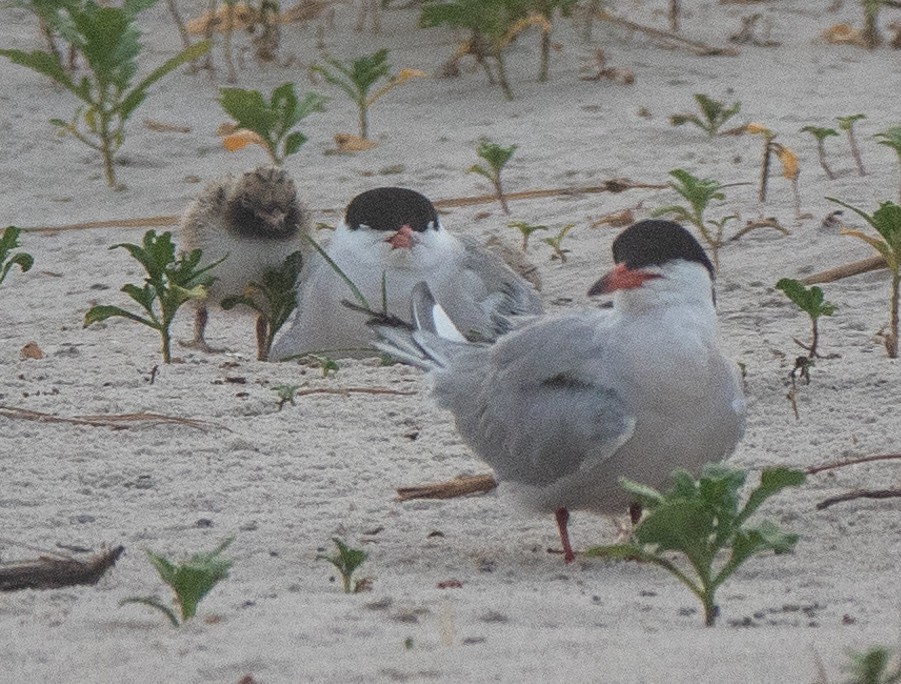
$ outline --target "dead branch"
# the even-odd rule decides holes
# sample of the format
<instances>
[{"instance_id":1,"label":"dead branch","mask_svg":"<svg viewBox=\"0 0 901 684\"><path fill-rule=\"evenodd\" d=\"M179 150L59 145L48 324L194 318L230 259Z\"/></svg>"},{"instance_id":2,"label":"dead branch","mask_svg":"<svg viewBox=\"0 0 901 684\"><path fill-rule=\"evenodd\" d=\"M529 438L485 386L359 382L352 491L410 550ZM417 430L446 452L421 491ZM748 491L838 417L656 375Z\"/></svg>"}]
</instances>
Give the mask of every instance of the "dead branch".
<instances>
[{"instance_id":1,"label":"dead branch","mask_svg":"<svg viewBox=\"0 0 901 684\"><path fill-rule=\"evenodd\" d=\"M400 390L395 390L387 388L375 387L352 387L350 388L308 388L295 390L294 395L296 397L317 394L335 394L343 396L348 396L355 393L360 394L392 395L403 396L415 395L416 391Z\"/></svg>"},{"instance_id":2,"label":"dead branch","mask_svg":"<svg viewBox=\"0 0 901 684\"><path fill-rule=\"evenodd\" d=\"M823 500L816 505L816 510L822 510L838 503L864 498L875 499L901 498L901 489L889 489L885 490L854 490L850 492Z\"/></svg>"},{"instance_id":3,"label":"dead branch","mask_svg":"<svg viewBox=\"0 0 901 684\"><path fill-rule=\"evenodd\" d=\"M114 565L125 549L121 545L98 554L84 561L65 556L56 557L42 556L34 560L13 562L0 564L0 591L12 591L24 589L50 589L81 585L95 585L106 571Z\"/></svg>"},{"instance_id":4,"label":"dead branch","mask_svg":"<svg viewBox=\"0 0 901 684\"><path fill-rule=\"evenodd\" d=\"M735 56L739 54L739 49L728 47L715 47L699 41L688 39L674 33L642 25L614 15L602 10L596 13L595 17L600 20L646 34L652 37L675 43L701 56Z\"/></svg>"},{"instance_id":5,"label":"dead branch","mask_svg":"<svg viewBox=\"0 0 901 684\"><path fill-rule=\"evenodd\" d=\"M885 454L881 455L874 455L850 459L817 466L813 466L806 468L804 472L809 475L816 474L820 472L853 465L870 462L885 460L892 460L901 459L901 454Z\"/></svg>"},{"instance_id":6,"label":"dead branch","mask_svg":"<svg viewBox=\"0 0 901 684\"><path fill-rule=\"evenodd\" d=\"M397 501L404 501L414 499L446 499L460 497L478 493L487 493L499 486L493 475L487 473L470 476L459 476L448 481L397 488Z\"/></svg>"},{"instance_id":7,"label":"dead branch","mask_svg":"<svg viewBox=\"0 0 901 684\"><path fill-rule=\"evenodd\" d=\"M813 274L802 279L799 281L806 285L810 285L830 282L876 270L888 267L883 257L877 256L846 264Z\"/></svg>"},{"instance_id":8,"label":"dead branch","mask_svg":"<svg viewBox=\"0 0 901 684\"><path fill-rule=\"evenodd\" d=\"M764 227L771 227L778 231L784 235L790 235L790 232L786 229L774 218L765 218L767 219L748 220L743 228L736 232L733 236L729 238L729 241L736 241L753 230Z\"/></svg>"},{"instance_id":9,"label":"dead branch","mask_svg":"<svg viewBox=\"0 0 901 684\"><path fill-rule=\"evenodd\" d=\"M97 427L109 427L115 429L127 429L131 424L140 425L178 424L204 431L213 428L232 431L225 426L202 420L144 412L127 414L107 415L88 415L68 417L62 417L42 412L4 405L0 405L0 415L12 419L19 419L50 423L64 423Z\"/></svg>"}]
</instances>

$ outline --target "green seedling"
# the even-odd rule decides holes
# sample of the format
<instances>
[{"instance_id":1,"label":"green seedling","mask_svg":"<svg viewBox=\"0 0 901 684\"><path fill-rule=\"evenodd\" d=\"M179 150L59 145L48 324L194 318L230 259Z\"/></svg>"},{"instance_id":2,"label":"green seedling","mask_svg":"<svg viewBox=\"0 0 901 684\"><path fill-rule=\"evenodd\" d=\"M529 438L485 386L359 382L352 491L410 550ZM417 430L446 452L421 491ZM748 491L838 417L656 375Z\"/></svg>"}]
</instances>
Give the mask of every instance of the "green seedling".
<instances>
[{"instance_id":1,"label":"green seedling","mask_svg":"<svg viewBox=\"0 0 901 684\"><path fill-rule=\"evenodd\" d=\"M868 49L873 49L879 46L883 42L881 34L879 30L879 23L878 18L880 9L884 6L897 8L901 7L901 3L896 0L860 0L863 13L863 28L861 32L861 37L865 47Z\"/></svg>"},{"instance_id":2,"label":"green seedling","mask_svg":"<svg viewBox=\"0 0 901 684\"><path fill-rule=\"evenodd\" d=\"M388 49L381 49L376 52L345 63L331 58L323 58L330 68L319 65L312 66L310 71L321 75L327 82L343 91L356 106L358 111L359 137L369 140L369 109L376 101L398 86L415 77L426 76L423 72L412 69L403 69L393 76L388 76L391 68L387 61ZM373 93L369 93L378 82L384 80L383 85Z\"/></svg>"},{"instance_id":3,"label":"green seedling","mask_svg":"<svg viewBox=\"0 0 901 684\"><path fill-rule=\"evenodd\" d=\"M805 344L798 340L794 340L799 346L807 351L810 359L819 358L818 347L819 336L818 327L818 322L821 316L830 316L836 311L836 306L832 303L825 300L822 289L817 286L806 287L799 281L787 278L782 278L776 284L776 288L780 290L797 306L809 316L812 328L812 336L810 344Z\"/></svg>"},{"instance_id":4,"label":"green seedling","mask_svg":"<svg viewBox=\"0 0 901 684\"><path fill-rule=\"evenodd\" d=\"M859 120L866 118L864 114L856 114L836 118L840 129L846 132L850 148L851 153L857 167L860 176L865 176L866 172L863 164L862 159L854 130L854 123Z\"/></svg>"},{"instance_id":5,"label":"green seedling","mask_svg":"<svg viewBox=\"0 0 901 684\"><path fill-rule=\"evenodd\" d=\"M106 182L111 187L117 187L114 155L124 142L126 124L133 113L145 99L151 86L179 66L198 57L209 49L209 42L200 42L183 50L153 70L137 84L132 84L139 67L138 58L141 51L135 19L137 13L153 4L154 0L126 0L124 7L102 7L93 0L87 0L82 4L68 4L58 14L56 27L84 56L88 73L77 82L61 65L58 56L43 50L28 52L12 49L0 49L0 54L15 63L24 66L48 77L71 93L81 102L70 121L50 119L61 134L70 135L101 154Z\"/></svg>"},{"instance_id":6,"label":"green seedling","mask_svg":"<svg viewBox=\"0 0 901 684\"><path fill-rule=\"evenodd\" d=\"M700 116L693 114L675 114L670 117L671 126L679 126L689 123L693 124L705 131L711 137L717 136L721 127L730 119L739 112L741 104L736 102L728 106L724 103L713 99L706 95L697 92L693 97L697 103L700 111Z\"/></svg>"},{"instance_id":7,"label":"green seedling","mask_svg":"<svg viewBox=\"0 0 901 684\"><path fill-rule=\"evenodd\" d=\"M467 169L466 173L477 173L490 181L504 213L510 214L503 188L501 176L502 172L517 148L517 145L503 146L484 138L480 138L475 154L485 161L486 165L476 163Z\"/></svg>"},{"instance_id":8,"label":"green seedling","mask_svg":"<svg viewBox=\"0 0 901 684\"><path fill-rule=\"evenodd\" d=\"M277 393L278 401L278 410L281 411L283 409L284 405L290 403L293 407L295 404L295 393L299 387L298 385L283 384L272 387L272 390Z\"/></svg>"},{"instance_id":9,"label":"green seedling","mask_svg":"<svg viewBox=\"0 0 901 684\"><path fill-rule=\"evenodd\" d=\"M336 552L331 556L320 554L316 556L317 560L323 560L333 565L338 571L341 576L344 593L354 593L363 580L358 580L355 586L352 582L353 573L363 564L368 555L363 550L351 548L339 538L333 536L332 540L336 546Z\"/></svg>"},{"instance_id":10,"label":"green seedling","mask_svg":"<svg viewBox=\"0 0 901 684\"><path fill-rule=\"evenodd\" d=\"M850 654L851 663L849 669L853 679L847 680L847 684L901 684L901 662L892 656L891 650L885 647L875 647L863 652L855 652Z\"/></svg>"},{"instance_id":11,"label":"green seedling","mask_svg":"<svg viewBox=\"0 0 901 684\"><path fill-rule=\"evenodd\" d=\"M548 226L531 224L523 221L511 221L506 225L519 231L521 236L521 249L523 253L526 253L531 235L535 232L539 231L545 231L549 230Z\"/></svg>"},{"instance_id":12,"label":"green seedling","mask_svg":"<svg viewBox=\"0 0 901 684\"><path fill-rule=\"evenodd\" d=\"M697 481L686 471L675 471L672 488L664 494L652 488L621 478L621 484L647 512L635 528L630 541L591 549L587 555L640 561L660 566L682 582L703 604L705 626L714 626L718 611L715 599L716 591L747 559L767 551L778 553L790 552L797 540L797 535L785 533L773 522L765 520L753 527L746 522L764 501L785 488L802 484L805 478L804 472L781 467L763 469L758 486L751 492L743 506L739 494L746 480L746 473L720 464L706 464ZM671 559L673 551L685 557L689 569ZM726 558L716 558L723 552L729 553Z\"/></svg>"},{"instance_id":13,"label":"green seedling","mask_svg":"<svg viewBox=\"0 0 901 684\"><path fill-rule=\"evenodd\" d=\"M895 151L898 159L899 169L901 169L901 126L893 126L873 136L878 140L880 144L890 147ZM899 201L901 201L901 185L899 185Z\"/></svg>"},{"instance_id":14,"label":"green seedling","mask_svg":"<svg viewBox=\"0 0 901 684\"><path fill-rule=\"evenodd\" d=\"M259 91L236 88L220 88L219 102L223 109L234 121L238 129L245 129L257 134L274 165L282 165L287 157L296 153L308 139L304 134L293 129L310 114L324 111L326 98L315 93L307 93L300 100L295 93L293 83L288 82L274 89L268 102ZM241 145L240 141L229 147L228 137L225 142L230 149L236 149ZM246 139L235 137L236 141L244 140L246 145Z\"/></svg>"},{"instance_id":15,"label":"green seedling","mask_svg":"<svg viewBox=\"0 0 901 684\"><path fill-rule=\"evenodd\" d=\"M668 205L660 208L653 212L653 216L672 215L676 220L689 223L695 227L710 250L715 271L719 271L719 250L727 241L723 238L726 222L739 218L732 214L717 221L705 219L704 214L711 202L725 200L725 195L722 191L722 185L714 179L700 179L682 169L675 169L669 173L674 179L669 185L688 202L689 206L677 205Z\"/></svg>"},{"instance_id":16,"label":"green seedling","mask_svg":"<svg viewBox=\"0 0 901 684\"><path fill-rule=\"evenodd\" d=\"M771 160L773 152L775 133L761 124L757 123L750 123L745 127L745 131L750 134L760 135L763 140L763 152L761 166L758 194L758 201L765 202L767 193L768 181Z\"/></svg>"},{"instance_id":17,"label":"green seedling","mask_svg":"<svg viewBox=\"0 0 901 684\"><path fill-rule=\"evenodd\" d=\"M20 246L18 238L22 230L17 227L13 226L8 226L0 236L0 284L2 284L12 267L17 266L23 273L28 271L32 268L34 261L33 257L29 254L24 252L19 252L13 253L13 250Z\"/></svg>"},{"instance_id":18,"label":"green seedling","mask_svg":"<svg viewBox=\"0 0 901 684\"><path fill-rule=\"evenodd\" d=\"M829 179L835 179L835 174L828 165L826 160L825 143L825 139L831 136L838 136L838 132L834 129L814 126L806 126L801 129L801 132L809 132L816 140L818 159L821 166Z\"/></svg>"},{"instance_id":19,"label":"green seedling","mask_svg":"<svg viewBox=\"0 0 901 684\"><path fill-rule=\"evenodd\" d=\"M562 244L563 240L575 224L565 224L555 236L543 238L542 241L553 249L552 259L559 259L562 263L566 263L566 255L570 250L562 248Z\"/></svg>"},{"instance_id":20,"label":"green seedling","mask_svg":"<svg viewBox=\"0 0 901 684\"><path fill-rule=\"evenodd\" d=\"M321 371L323 378L328 377L329 372L337 373L340 369L339 364L333 359L323 354L315 354L311 353L306 355L306 357L317 363Z\"/></svg>"},{"instance_id":21,"label":"green seedling","mask_svg":"<svg viewBox=\"0 0 901 684\"><path fill-rule=\"evenodd\" d=\"M451 61L455 64L463 55L471 55L485 71L490 83L499 84L505 97L510 101L514 97L507 75L505 52L517 35L537 21L544 21L541 17L530 18L529 13L534 7L534 0L454 0L447 2L427 2L421 7L420 26L425 27L449 26L470 31L470 38L458 47Z\"/></svg>"},{"instance_id":22,"label":"green seedling","mask_svg":"<svg viewBox=\"0 0 901 684\"><path fill-rule=\"evenodd\" d=\"M142 307L147 316L133 313L117 306L99 305L91 307L84 316L84 327L114 317L122 317L145 325L159 332L161 339L161 350L164 363L171 363L171 343L170 326L179 308L189 300L203 300L206 296L206 290L215 278L207 273L224 260L224 258L202 268L197 268L202 256L201 249L196 249L177 258L170 231L158 236L152 229L145 234L141 245L126 243L113 245L110 249L123 248L144 267L147 274L142 287L134 284L126 284L120 289Z\"/></svg>"},{"instance_id":23,"label":"green seedling","mask_svg":"<svg viewBox=\"0 0 901 684\"><path fill-rule=\"evenodd\" d=\"M222 309L229 310L240 304L249 307L258 313L256 328L257 360L267 360L275 336L296 308L296 285L301 270L303 258L300 251L296 251L287 257L281 266L266 271L260 282L250 281L242 294L227 296L221 300Z\"/></svg>"},{"instance_id":24,"label":"green seedling","mask_svg":"<svg viewBox=\"0 0 901 684\"><path fill-rule=\"evenodd\" d=\"M853 211L867 221L878 232L879 238L856 230L842 228L840 233L860 239L874 248L885 261L891 275L888 331L884 336L884 342L889 358L897 358L899 349L899 289L901 289L901 206L889 201L882 202L877 210L870 214L835 198L825 198Z\"/></svg>"},{"instance_id":25,"label":"green seedling","mask_svg":"<svg viewBox=\"0 0 901 684\"><path fill-rule=\"evenodd\" d=\"M540 60L538 82L547 82L552 43L551 38L551 30L557 13L564 17L572 16L573 10L579 5L579 0L532 0L532 12L540 32Z\"/></svg>"},{"instance_id":26,"label":"green seedling","mask_svg":"<svg viewBox=\"0 0 901 684\"><path fill-rule=\"evenodd\" d=\"M163 582L172 589L175 611L155 596L125 598L119 602L119 606L135 603L146 605L164 613L175 627L181 626L194 617L199 603L219 582L227 577L233 561L224 558L220 555L232 542L234 538L228 538L211 552L197 553L181 564L176 564L159 554L146 549L146 554L151 565L155 568Z\"/></svg>"}]
</instances>

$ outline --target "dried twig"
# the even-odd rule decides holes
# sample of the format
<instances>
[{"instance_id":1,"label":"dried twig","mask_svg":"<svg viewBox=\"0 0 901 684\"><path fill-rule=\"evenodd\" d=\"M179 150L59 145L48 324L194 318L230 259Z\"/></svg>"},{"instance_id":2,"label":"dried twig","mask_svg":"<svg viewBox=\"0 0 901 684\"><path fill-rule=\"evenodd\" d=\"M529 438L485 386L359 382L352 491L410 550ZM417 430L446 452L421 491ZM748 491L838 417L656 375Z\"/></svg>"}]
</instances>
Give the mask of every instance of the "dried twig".
<instances>
[{"instance_id":1,"label":"dried twig","mask_svg":"<svg viewBox=\"0 0 901 684\"><path fill-rule=\"evenodd\" d=\"M813 274L799 281L806 285L810 285L830 282L872 271L882 269L887 267L885 260L882 256L876 256L846 264Z\"/></svg>"},{"instance_id":2,"label":"dried twig","mask_svg":"<svg viewBox=\"0 0 901 684\"><path fill-rule=\"evenodd\" d=\"M688 39L674 33L642 25L614 15L602 10L596 13L595 17L600 20L632 30L640 32L653 37L676 43L694 53L703 56L735 56L740 53L737 49L729 47L719 47L711 46L702 42Z\"/></svg>"},{"instance_id":3,"label":"dried twig","mask_svg":"<svg viewBox=\"0 0 901 684\"><path fill-rule=\"evenodd\" d=\"M12 591L24 589L49 589L80 585L95 585L108 568L112 567L125 550L121 545L97 554L84 562L61 554L59 558L43 556L33 560L0 564L0 591Z\"/></svg>"},{"instance_id":4,"label":"dried twig","mask_svg":"<svg viewBox=\"0 0 901 684\"><path fill-rule=\"evenodd\" d=\"M894 460L901 459L901 454L884 454L882 455L874 455L850 459L817 466L812 466L805 469L805 474L815 474L820 472L848 466L864 463L885 460Z\"/></svg>"},{"instance_id":5,"label":"dried twig","mask_svg":"<svg viewBox=\"0 0 901 684\"><path fill-rule=\"evenodd\" d=\"M95 427L109 427L115 429L125 429L129 427L128 423L149 425L168 424L178 424L204 431L213 428L231 431L225 426L202 420L144 412L126 414L104 415L87 415L68 417L62 417L42 412L4 405L0 405L0 415L12 419L30 420L37 422L77 424Z\"/></svg>"},{"instance_id":6,"label":"dried twig","mask_svg":"<svg viewBox=\"0 0 901 684\"><path fill-rule=\"evenodd\" d=\"M745 226L728 239L731 241L736 241L753 230L764 227L771 227L785 235L790 235L790 232L785 228L774 218L766 218L755 220L748 220Z\"/></svg>"},{"instance_id":7,"label":"dried twig","mask_svg":"<svg viewBox=\"0 0 901 684\"><path fill-rule=\"evenodd\" d=\"M493 475L487 473L473 476L459 476L448 481L397 488L397 501L404 501L412 499L444 499L460 497L472 494L490 492L499 485Z\"/></svg>"},{"instance_id":8,"label":"dried twig","mask_svg":"<svg viewBox=\"0 0 901 684\"><path fill-rule=\"evenodd\" d=\"M352 387L348 388L306 388L294 390L294 397L318 394L335 394L343 396L347 396L354 393L361 394L394 395L401 396L415 395L416 391L400 390L396 390L388 388L376 387Z\"/></svg>"},{"instance_id":9,"label":"dried twig","mask_svg":"<svg viewBox=\"0 0 901 684\"><path fill-rule=\"evenodd\" d=\"M818 511L839 503L863 498L876 499L901 498L901 489L888 489L886 490L854 490L838 496L828 498L820 502L815 506Z\"/></svg>"}]
</instances>

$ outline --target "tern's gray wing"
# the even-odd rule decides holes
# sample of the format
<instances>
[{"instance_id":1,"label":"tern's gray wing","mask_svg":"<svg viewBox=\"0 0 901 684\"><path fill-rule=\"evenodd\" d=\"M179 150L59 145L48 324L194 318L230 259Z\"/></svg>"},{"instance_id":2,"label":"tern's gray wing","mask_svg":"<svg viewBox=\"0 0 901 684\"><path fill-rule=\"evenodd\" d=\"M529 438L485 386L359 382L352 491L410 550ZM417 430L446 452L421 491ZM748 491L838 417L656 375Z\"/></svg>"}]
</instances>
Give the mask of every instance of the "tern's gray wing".
<instances>
[{"instance_id":1,"label":"tern's gray wing","mask_svg":"<svg viewBox=\"0 0 901 684\"><path fill-rule=\"evenodd\" d=\"M435 371L435 394L440 404L455 414L460 432L480 457L493 466L500 479L535 486L546 486L568 475L593 468L612 456L632 435L636 420L609 371L599 323L603 327L606 318L603 312L586 312L533 323L500 339L493 347L468 347L455 353L445 368Z\"/></svg>"},{"instance_id":2,"label":"tern's gray wing","mask_svg":"<svg viewBox=\"0 0 901 684\"><path fill-rule=\"evenodd\" d=\"M483 293L478 305L491 321L489 338L493 339L508 332L513 326L508 319L512 317L542 314L543 308L540 297L532 284L515 272L498 256L480 245L473 238L461 237L460 241L464 248L459 266L464 277L477 280L478 286L470 287L470 291L478 291ZM446 307L450 304L443 302Z\"/></svg>"}]
</instances>

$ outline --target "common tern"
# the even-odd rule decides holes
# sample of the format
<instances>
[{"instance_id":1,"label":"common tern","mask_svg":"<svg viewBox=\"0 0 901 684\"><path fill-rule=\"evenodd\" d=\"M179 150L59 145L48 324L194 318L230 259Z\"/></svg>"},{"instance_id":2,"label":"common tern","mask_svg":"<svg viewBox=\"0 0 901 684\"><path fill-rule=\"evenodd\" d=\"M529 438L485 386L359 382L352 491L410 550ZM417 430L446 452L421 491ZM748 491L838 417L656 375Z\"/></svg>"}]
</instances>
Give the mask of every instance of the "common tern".
<instances>
[{"instance_id":1,"label":"common tern","mask_svg":"<svg viewBox=\"0 0 901 684\"><path fill-rule=\"evenodd\" d=\"M495 470L498 481L534 510L555 514L566 563L574 559L567 526L571 508L610 514L625 511L633 502L617 482L621 476L659 489L677 467L697 472L705 462L722 460L732 453L744 431L745 403L737 365L723 356L717 347L712 265L701 246L687 230L670 221L648 220L631 225L612 244L614 268L590 288L589 295L612 294L612 306L537 318L488 345L468 343L452 328L453 316L434 301L425 283L416 286L413 296L413 325L377 318L369 323L381 337L376 346L403 362L429 370L438 405L451 411L464 441Z\"/></svg>"},{"instance_id":2,"label":"common tern","mask_svg":"<svg viewBox=\"0 0 901 684\"><path fill-rule=\"evenodd\" d=\"M499 257L467 238L454 236L444 228L432 203L417 191L397 187L380 187L361 193L349 203L343 222L337 227L324 251L361 293L370 306L404 317L410 309L410 294L415 284L424 280L467 339L493 340L510 328L510 317L542 313L541 300L532 285L511 270ZM332 265L318 253L312 253L302 273L297 294L297 309L287 329L275 341L270 357L276 361L317 351L343 356L373 355L375 334L366 326L366 317L341 305L342 300L354 299L350 289Z\"/></svg>"}]
</instances>

